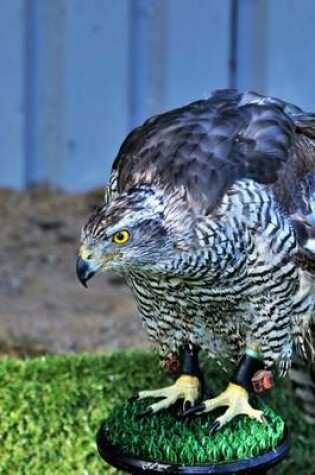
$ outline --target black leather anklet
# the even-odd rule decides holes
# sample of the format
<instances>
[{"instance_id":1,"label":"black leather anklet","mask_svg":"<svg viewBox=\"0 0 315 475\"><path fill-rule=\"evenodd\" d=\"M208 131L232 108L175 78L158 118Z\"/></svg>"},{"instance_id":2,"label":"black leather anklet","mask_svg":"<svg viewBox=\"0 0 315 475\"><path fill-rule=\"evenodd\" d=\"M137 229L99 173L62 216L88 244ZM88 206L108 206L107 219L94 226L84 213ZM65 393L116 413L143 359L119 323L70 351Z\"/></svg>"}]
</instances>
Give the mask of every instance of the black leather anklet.
<instances>
[{"instance_id":1,"label":"black leather anklet","mask_svg":"<svg viewBox=\"0 0 315 475\"><path fill-rule=\"evenodd\" d=\"M237 367L234 372L230 381L233 383L243 387L247 390L252 391L253 389L251 380L255 373L260 370L264 368L264 364L259 358L259 354L249 349L245 353L242 357Z\"/></svg>"}]
</instances>

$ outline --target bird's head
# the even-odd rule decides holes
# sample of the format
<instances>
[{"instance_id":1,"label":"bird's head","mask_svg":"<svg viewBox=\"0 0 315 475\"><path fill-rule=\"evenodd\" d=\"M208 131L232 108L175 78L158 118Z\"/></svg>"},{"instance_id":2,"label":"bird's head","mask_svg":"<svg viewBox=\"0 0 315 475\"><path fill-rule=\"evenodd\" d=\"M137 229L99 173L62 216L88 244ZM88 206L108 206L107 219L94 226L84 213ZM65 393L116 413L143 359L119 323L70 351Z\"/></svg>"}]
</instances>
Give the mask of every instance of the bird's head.
<instances>
[{"instance_id":1,"label":"bird's head","mask_svg":"<svg viewBox=\"0 0 315 475\"><path fill-rule=\"evenodd\" d=\"M125 191L113 200L96 209L82 230L81 246L77 263L77 275L83 285L99 271L111 270L124 271L135 268L155 272L173 251L176 245L169 229L165 226L163 196L149 189L140 189Z\"/></svg>"}]
</instances>

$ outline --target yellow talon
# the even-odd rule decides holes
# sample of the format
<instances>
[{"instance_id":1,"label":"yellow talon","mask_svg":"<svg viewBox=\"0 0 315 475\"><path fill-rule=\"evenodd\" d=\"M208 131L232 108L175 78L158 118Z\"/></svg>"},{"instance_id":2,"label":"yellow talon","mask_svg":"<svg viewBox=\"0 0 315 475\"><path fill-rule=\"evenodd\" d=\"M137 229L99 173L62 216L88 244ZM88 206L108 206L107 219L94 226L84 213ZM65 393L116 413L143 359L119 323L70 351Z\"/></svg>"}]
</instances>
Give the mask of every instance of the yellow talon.
<instances>
[{"instance_id":1,"label":"yellow talon","mask_svg":"<svg viewBox=\"0 0 315 475\"><path fill-rule=\"evenodd\" d=\"M252 408L248 401L249 395L246 389L234 383L229 383L228 388L215 398L207 400L202 403L198 406L186 412L187 415L194 413L200 414L209 412L221 406L228 406L227 410L221 417L217 418L213 426L212 430L217 430L229 422L235 417L240 414L249 416L250 418L258 420L259 422L266 423L266 420L263 412Z\"/></svg>"},{"instance_id":2,"label":"yellow talon","mask_svg":"<svg viewBox=\"0 0 315 475\"><path fill-rule=\"evenodd\" d=\"M200 394L200 389L201 385L199 380L197 377L188 375L181 375L173 385L161 389L142 391L137 394L133 399L139 400L147 398L164 398L156 403L155 403L146 408L145 415L155 413L163 409L166 409L175 403L178 399L184 399L184 408L189 403L192 407L197 400Z\"/></svg>"}]
</instances>

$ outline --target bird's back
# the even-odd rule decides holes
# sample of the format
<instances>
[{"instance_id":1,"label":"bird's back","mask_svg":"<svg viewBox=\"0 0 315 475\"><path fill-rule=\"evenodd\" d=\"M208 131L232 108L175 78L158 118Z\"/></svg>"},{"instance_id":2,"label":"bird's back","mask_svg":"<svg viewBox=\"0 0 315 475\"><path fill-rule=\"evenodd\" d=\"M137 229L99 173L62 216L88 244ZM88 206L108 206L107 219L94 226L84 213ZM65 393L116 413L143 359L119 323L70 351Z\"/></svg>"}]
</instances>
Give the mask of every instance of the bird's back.
<instances>
[{"instance_id":1,"label":"bird's back","mask_svg":"<svg viewBox=\"0 0 315 475\"><path fill-rule=\"evenodd\" d=\"M234 90L222 90L216 92L208 99L192 103L184 107L153 117L130 133L122 145L113 166L113 175L117 180L117 192L143 184L158 182L163 186L172 187L185 186L198 207L202 203L207 210L214 210L225 193L234 182L243 178L249 178L273 188L280 204L293 213L303 202L300 183L315 170L315 115L305 113L295 106L277 99L252 93L241 94Z\"/></svg>"}]
</instances>

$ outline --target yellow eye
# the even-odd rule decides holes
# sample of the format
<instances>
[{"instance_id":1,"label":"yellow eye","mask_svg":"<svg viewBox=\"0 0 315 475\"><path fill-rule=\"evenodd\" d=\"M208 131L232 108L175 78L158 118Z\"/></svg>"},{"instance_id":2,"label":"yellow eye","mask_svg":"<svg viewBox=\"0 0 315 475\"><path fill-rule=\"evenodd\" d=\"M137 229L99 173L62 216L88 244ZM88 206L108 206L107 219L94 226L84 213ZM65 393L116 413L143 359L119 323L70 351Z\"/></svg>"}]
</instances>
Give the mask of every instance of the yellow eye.
<instances>
[{"instance_id":1,"label":"yellow eye","mask_svg":"<svg viewBox=\"0 0 315 475\"><path fill-rule=\"evenodd\" d=\"M124 244L129 240L130 236L129 232L125 230L117 232L113 236L113 241L117 244Z\"/></svg>"}]
</instances>

